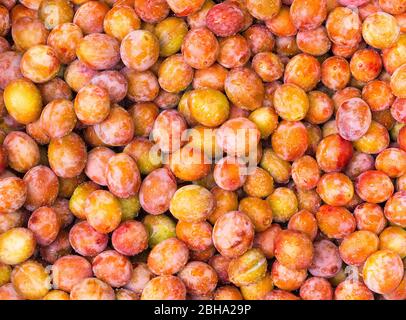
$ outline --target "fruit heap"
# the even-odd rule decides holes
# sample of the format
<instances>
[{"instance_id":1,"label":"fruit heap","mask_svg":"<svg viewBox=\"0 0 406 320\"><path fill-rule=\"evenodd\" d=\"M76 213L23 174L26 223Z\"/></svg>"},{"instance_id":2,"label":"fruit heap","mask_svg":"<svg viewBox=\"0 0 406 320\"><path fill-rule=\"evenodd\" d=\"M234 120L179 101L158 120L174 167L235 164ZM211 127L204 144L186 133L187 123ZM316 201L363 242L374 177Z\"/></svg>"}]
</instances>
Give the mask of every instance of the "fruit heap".
<instances>
[{"instance_id":1,"label":"fruit heap","mask_svg":"<svg viewBox=\"0 0 406 320\"><path fill-rule=\"evenodd\" d=\"M406 2L402 0L102 0L0 0L0 299L234 299L303 300L406 299Z\"/></svg>"}]
</instances>

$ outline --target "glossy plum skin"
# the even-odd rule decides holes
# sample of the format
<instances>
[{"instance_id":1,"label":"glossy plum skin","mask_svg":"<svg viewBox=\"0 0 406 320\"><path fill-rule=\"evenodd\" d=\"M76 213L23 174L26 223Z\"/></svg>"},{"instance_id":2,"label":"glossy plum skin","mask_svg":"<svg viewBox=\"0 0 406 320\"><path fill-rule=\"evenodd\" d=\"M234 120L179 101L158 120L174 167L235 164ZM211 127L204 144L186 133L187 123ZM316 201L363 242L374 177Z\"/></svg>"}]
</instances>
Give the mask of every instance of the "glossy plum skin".
<instances>
[{"instance_id":1,"label":"glossy plum skin","mask_svg":"<svg viewBox=\"0 0 406 320\"><path fill-rule=\"evenodd\" d=\"M213 229L213 243L217 250L225 257L232 258L239 256L248 250L252 245L254 234L254 227L248 216L241 212L237 211L232 211L221 216L216 222Z\"/></svg>"},{"instance_id":2,"label":"glossy plum skin","mask_svg":"<svg viewBox=\"0 0 406 320\"><path fill-rule=\"evenodd\" d=\"M334 291L335 300L374 300L374 295L363 282L354 280L345 280L337 286L335 292Z\"/></svg>"},{"instance_id":3,"label":"glossy plum skin","mask_svg":"<svg viewBox=\"0 0 406 320\"><path fill-rule=\"evenodd\" d=\"M41 0L0 0L0 300L406 300L406 225L406 6L403 0Z\"/></svg>"},{"instance_id":4,"label":"glossy plum skin","mask_svg":"<svg viewBox=\"0 0 406 320\"><path fill-rule=\"evenodd\" d=\"M12 131L5 138L3 142L3 146L7 153L8 165L13 169L17 171L22 173L26 172L30 169L38 164L40 159L39 150L38 146L31 137L24 133L16 131ZM29 153L28 156L21 153L25 151Z\"/></svg>"},{"instance_id":5,"label":"glossy plum skin","mask_svg":"<svg viewBox=\"0 0 406 320\"><path fill-rule=\"evenodd\" d=\"M101 87L94 85L85 85L78 93L75 99L74 107L75 113L80 121L84 124L89 125L93 125L102 122L108 115L110 111L110 102L108 92L107 90Z\"/></svg>"},{"instance_id":6,"label":"glossy plum skin","mask_svg":"<svg viewBox=\"0 0 406 320\"><path fill-rule=\"evenodd\" d=\"M161 275L171 275L177 273L183 269L187 262L189 257L189 251L186 245L181 241L175 238L170 238L163 241L153 248L153 249L148 257L148 266L154 274Z\"/></svg>"},{"instance_id":7,"label":"glossy plum skin","mask_svg":"<svg viewBox=\"0 0 406 320\"><path fill-rule=\"evenodd\" d=\"M208 295L213 292L217 284L218 277L214 269L209 265L203 262L194 261L189 263L180 271L178 275L180 279L185 283L186 289L189 294L202 295Z\"/></svg>"},{"instance_id":8,"label":"glossy plum skin","mask_svg":"<svg viewBox=\"0 0 406 320\"><path fill-rule=\"evenodd\" d=\"M272 146L276 154L281 158L286 161L293 161L297 159L302 156L305 152L307 148L308 144L308 137L306 129L302 123L298 121L282 121L277 128L271 138Z\"/></svg>"},{"instance_id":9,"label":"glossy plum skin","mask_svg":"<svg viewBox=\"0 0 406 320\"><path fill-rule=\"evenodd\" d=\"M85 202L84 208L84 212L87 220L90 226L94 228L96 231L104 234L108 234L117 228L121 220L122 212L121 208L120 203L116 197L111 193L107 191L103 190L97 190L90 193Z\"/></svg>"},{"instance_id":10,"label":"glossy plum skin","mask_svg":"<svg viewBox=\"0 0 406 320\"><path fill-rule=\"evenodd\" d=\"M70 299L73 300L115 300L115 295L113 290L111 286L100 280L96 278L89 277L84 279L75 285L70 293Z\"/></svg>"},{"instance_id":11,"label":"glossy plum skin","mask_svg":"<svg viewBox=\"0 0 406 320\"><path fill-rule=\"evenodd\" d=\"M27 196L27 186L25 182L21 179L16 177L11 176L5 178L0 181L0 191L2 198L0 204L0 212L5 213L11 213L17 210L23 206L26 200ZM13 197L9 196L13 195Z\"/></svg>"},{"instance_id":12,"label":"glossy plum skin","mask_svg":"<svg viewBox=\"0 0 406 320\"><path fill-rule=\"evenodd\" d=\"M365 172L358 176L356 184L356 190L359 196L364 200L368 202L375 203L379 203L385 201L391 197L394 191L394 187L392 182L388 176L384 172L375 170L371 170ZM372 193L372 189L378 182L379 179L380 191Z\"/></svg>"},{"instance_id":13,"label":"glossy plum skin","mask_svg":"<svg viewBox=\"0 0 406 320\"><path fill-rule=\"evenodd\" d=\"M11 281L16 291L20 293L25 299L32 300L40 299L47 294L50 288L50 278L44 267L38 262L32 260L28 260L14 268L11 277Z\"/></svg>"},{"instance_id":14,"label":"glossy plum skin","mask_svg":"<svg viewBox=\"0 0 406 320\"><path fill-rule=\"evenodd\" d=\"M52 267L53 281L54 286L59 289L68 292L70 292L74 286L82 280L93 275L92 274L91 264L84 258L79 256L73 255L67 255L56 260Z\"/></svg>"},{"instance_id":15,"label":"glossy plum skin","mask_svg":"<svg viewBox=\"0 0 406 320\"><path fill-rule=\"evenodd\" d=\"M163 213L168 210L170 205L170 201L177 188L176 180L172 173L166 168L158 169L151 172L146 178L141 185L139 194L140 196L140 201L141 205L145 211L151 214L157 215ZM166 193L162 193L162 190L166 190Z\"/></svg>"},{"instance_id":16,"label":"glossy plum skin","mask_svg":"<svg viewBox=\"0 0 406 320\"><path fill-rule=\"evenodd\" d=\"M368 130L371 124L372 119L372 115L369 106L362 100L358 98L353 98L343 102L337 111L336 116L337 129L341 137L345 139L350 141L354 141L360 139Z\"/></svg>"},{"instance_id":17,"label":"glossy plum skin","mask_svg":"<svg viewBox=\"0 0 406 320\"><path fill-rule=\"evenodd\" d=\"M208 12L206 16L206 25L212 32L218 36L225 37L233 35L240 31L243 25L244 21L244 14L239 5L231 1L213 6Z\"/></svg>"},{"instance_id":18,"label":"glossy plum skin","mask_svg":"<svg viewBox=\"0 0 406 320\"><path fill-rule=\"evenodd\" d=\"M69 100L61 99L56 99L51 102L45 106L42 112L40 119L40 125L48 136L50 138L59 138L64 136L72 132L75 127L77 123L77 118L74 110L73 105Z\"/></svg>"},{"instance_id":19,"label":"glossy plum skin","mask_svg":"<svg viewBox=\"0 0 406 320\"><path fill-rule=\"evenodd\" d=\"M104 34L93 33L84 37L79 43L76 49L76 53L79 60L86 64L89 68L96 70L100 70L109 69L117 64L120 58L119 51L119 45L118 41L114 38L108 35Z\"/></svg>"},{"instance_id":20,"label":"glossy plum skin","mask_svg":"<svg viewBox=\"0 0 406 320\"><path fill-rule=\"evenodd\" d=\"M69 135L51 140L48 150L48 154L50 165L53 170L57 176L69 178L77 176L82 172L85 166L87 158L86 148L82 138L75 133L70 133ZM69 162L66 161L69 159Z\"/></svg>"},{"instance_id":21,"label":"glossy plum skin","mask_svg":"<svg viewBox=\"0 0 406 320\"><path fill-rule=\"evenodd\" d=\"M350 160L353 154L353 148L350 142L344 139L338 134L333 134L323 138L317 148L316 154L316 158L319 165L322 170L326 172L334 172L342 170L346 166Z\"/></svg>"},{"instance_id":22,"label":"glossy plum skin","mask_svg":"<svg viewBox=\"0 0 406 320\"><path fill-rule=\"evenodd\" d=\"M116 251L112 250L108 250L101 253L94 258L92 264L92 268L93 272L97 278L105 282L113 287L121 287L128 283L131 277L132 271L132 266L130 260Z\"/></svg>"},{"instance_id":23,"label":"glossy plum skin","mask_svg":"<svg viewBox=\"0 0 406 320\"><path fill-rule=\"evenodd\" d=\"M52 243L56 238L59 232L60 228L60 222L56 212L53 208L41 207L34 211L30 217L28 221L28 228L33 232L36 239L37 243L43 246L46 246Z\"/></svg>"},{"instance_id":24,"label":"glossy plum skin","mask_svg":"<svg viewBox=\"0 0 406 320\"><path fill-rule=\"evenodd\" d=\"M25 203L25 207L29 210L34 210L42 206L48 206L52 205L58 196L59 182L57 177L53 171L47 167L42 165L39 165L29 170L25 175L23 179L27 186L27 198Z\"/></svg>"},{"instance_id":25,"label":"glossy plum skin","mask_svg":"<svg viewBox=\"0 0 406 320\"><path fill-rule=\"evenodd\" d=\"M275 256L278 261L282 264L287 267L295 270L308 268L312 262L314 252L313 245L310 240L308 236L298 231L284 230L279 233L275 240Z\"/></svg>"},{"instance_id":26,"label":"glossy plum skin","mask_svg":"<svg viewBox=\"0 0 406 320\"><path fill-rule=\"evenodd\" d=\"M350 234L355 231L356 225L355 219L349 211L343 207L336 207L328 205L322 205L316 215L316 219L317 219L320 230L330 238L340 239Z\"/></svg>"},{"instance_id":27,"label":"glossy plum skin","mask_svg":"<svg viewBox=\"0 0 406 320\"><path fill-rule=\"evenodd\" d=\"M36 246L36 242L35 237L32 231L26 228L19 227L17 228L13 228L3 233L0 237L0 262L9 265L15 265L23 262L30 258L33 254Z\"/></svg>"},{"instance_id":28,"label":"glossy plum skin","mask_svg":"<svg viewBox=\"0 0 406 320\"><path fill-rule=\"evenodd\" d=\"M121 153L112 156L108 161L106 169L106 179L107 185L110 191L116 196L122 198L127 198L136 195L138 192L140 187L141 181L140 173L137 166L135 161L131 157L131 156L125 153Z\"/></svg>"},{"instance_id":29,"label":"glossy plum skin","mask_svg":"<svg viewBox=\"0 0 406 320\"><path fill-rule=\"evenodd\" d=\"M238 107L249 110L254 110L260 107L263 101L264 97L264 87L261 80L257 74L249 68L242 67L240 68L232 69L228 74L225 83L225 91L230 101Z\"/></svg>"},{"instance_id":30,"label":"glossy plum skin","mask_svg":"<svg viewBox=\"0 0 406 320\"><path fill-rule=\"evenodd\" d=\"M201 222L207 219L210 215L213 210L215 202L214 201L214 197L210 191L200 186L184 186L177 190L170 201L170 205L169 209L174 217L181 221L192 222ZM188 205L184 204L188 202ZM193 214L190 213L193 211Z\"/></svg>"},{"instance_id":31,"label":"glossy plum skin","mask_svg":"<svg viewBox=\"0 0 406 320\"><path fill-rule=\"evenodd\" d=\"M365 283L369 289L377 293L385 294L390 292L397 288L402 280L404 272L403 265L399 255L389 250L379 250L369 256L364 265L362 270ZM373 271L382 266L384 272L379 272Z\"/></svg>"},{"instance_id":32,"label":"glossy plum skin","mask_svg":"<svg viewBox=\"0 0 406 320\"><path fill-rule=\"evenodd\" d=\"M102 3L95 1L85 3L77 10L73 19L73 23L77 24L81 28L85 34L99 33L103 31L103 23L104 17L108 11L108 6ZM89 20L88 17L91 13L93 19Z\"/></svg>"},{"instance_id":33,"label":"glossy plum skin","mask_svg":"<svg viewBox=\"0 0 406 320\"><path fill-rule=\"evenodd\" d=\"M220 47L218 42L215 36L209 29L205 28L197 28L189 31L185 38L181 48L182 54L186 62L192 67L196 69L201 69L209 67L214 63L218 56Z\"/></svg>"},{"instance_id":34,"label":"glossy plum skin","mask_svg":"<svg viewBox=\"0 0 406 320\"><path fill-rule=\"evenodd\" d=\"M76 49L80 41L83 37L83 33L80 27L75 24L67 22L56 27L52 29L49 35L47 40L47 44L54 49L56 55L61 62L66 64L70 63L74 61L76 57Z\"/></svg>"},{"instance_id":35,"label":"glossy plum skin","mask_svg":"<svg viewBox=\"0 0 406 320\"><path fill-rule=\"evenodd\" d=\"M141 296L141 300L186 300L186 288L184 284L178 277L174 276L158 276L149 281L143 291Z\"/></svg>"},{"instance_id":36,"label":"glossy plum skin","mask_svg":"<svg viewBox=\"0 0 406 320\"><path fill-rule=\"evenodd\" d=\"M13 81L9 82L7 86L5 87L3 96L6 109L11 116L20 123L24 124L28 124L35 121L40 117L42 106L42 102L40 92L36 86L30 80L26 79L20 79L18 78Z\"/></svg>"},{"instance_id":37,"label":"glossy plum skin","mask_svg":"<svg viewBox=\"0 0 406 320\"><path fill-rule=\"evenodd\" d=\"M98 232L90 226L90 224L84 221L77 224L70 230L69 235L69 240L74 250L83 256L94 256L103 251L107 246L108 241L108 237L104 234Z\"/></svg>"}]
</instances>

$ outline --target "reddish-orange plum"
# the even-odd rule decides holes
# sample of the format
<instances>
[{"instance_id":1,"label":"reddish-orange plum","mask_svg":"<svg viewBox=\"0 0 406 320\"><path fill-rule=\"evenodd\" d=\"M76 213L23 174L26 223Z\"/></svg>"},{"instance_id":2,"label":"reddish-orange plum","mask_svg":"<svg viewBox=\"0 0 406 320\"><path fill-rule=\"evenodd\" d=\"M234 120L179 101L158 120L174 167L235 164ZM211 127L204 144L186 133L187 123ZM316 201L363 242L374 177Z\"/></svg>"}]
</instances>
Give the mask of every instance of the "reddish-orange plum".
<instances>
[{"instance_id":1,"label":"reddish-orange plum","mask_svg":"<svg viewBox=\"0 0 406 320\"><path fill-rule=\"evenodd\" d=\"M89 277L82 280L73 287L70 293L70 299L73 300L115 300L115 294L111 286L100 280L96 278Z\"/></svg>"},{"instance_id":2,"label":"reddish-orange plum","mask_svg":"<svg viewBox=\"0 0 406 320\"><path fill-rule=\"evenodd\" d=\"M221 37L225 37L233 35L240 31L243 25L244 21L244 14L237 3L232 1L225 1L214 6L208 10L206 17L206 26L216 35Z\"/></svg>"},{"instance_id":3,"label":"reddish-orange plum","mask_svg":"<svg viewBox=\"0 0 406 320\"><path fill-rule=\"evenodd\" d=\"M175 110L165 110L160 113L156 119L151 133L154 140L159 146L163 152L167 152L171 153L179 149L186 141L182 140L182 136L187 127L186 122L184 118L180 113Z\"/></svg>"},{"instance_id":4,"label":"reddish-orange plum","mask_svg":"<svg viewBox=\"0 0 406 320\"><path fill-rule=\"evenodd\" d=\"M108 241L108 236L95 230L87 221L83 221L76 224L70 229L69 236L69 240L73 249L81 255L86 256L94 256L98 254L103 251L107 247Z\"/></svg>"},{"instance_id":5,"label":"reddish-orange plum","mask_svg":"<svg viewBox=\"0 0 406 320\"><path fill-rule=\"evenodd\" d=\"M388 148L381 152L377 157L375 161L375 165L376 169L381 171L388 175L391 178L398 178L406 173L406 152L398 148Z\"/></svg>"},{"instance_id":6,"label":"reddish-orange plum","mask_svg":"<svg viewBox=\"0 0 406 320\"><path fill-rule=\"evenodd\" d=\"M327 33L326 29L323 25L317 28L312 30L305 30L297 32L296 41L297 45L299 49L305 53L315 56L322 56L327 53L330 49L332 45Z\"/></svg>"},{"instance_id":7,"label":"reddish-orange plum","mask_svg":"<svg viewBox=\"0 0 406 320\"><path fill-rule=\"evenodd\" d=\"M122 287L130 281L132 273L132 266L130 260L116 251L112 250L108 250L101 253L94 258L92 264L92 268L93 272L97 278L103 281L113 287Z\"/></svg>"},{"instance_id":8,"label":"reddish-orange plum","mask_svg":"<svg viewBox=\"0 0 406 320\"><path fill-rule=\"evenodd\" d=\"M40 159L40 155L38 146L34 140L30 136L23 132L15 131L11 131L5 138L3 142L3 146L7 154L8 165L13 169L19 172L24 173L35 166L39 164Z\"/></svg>"},{"instance_id":9,"label":"reddish-orange plum","mask_svg":"<svg viewBox=\"0 0 406 320\"><path fill-rule=\"evenodd\" d=\"M355 185L356 191L359 196L365 201L373 203L378 203L383 202L389 199L392 195L394 191L394 186L388 175L381 171L374 170L370 170L363 173L357 177Z\"/></svg>"},{"instance_id":10,"label":"reddish-orange plum","mask_svg":"<svg viewBox=\"0 0 406 320\"><path fill-rule=\"evenodd\" d=\"M308 146L308 138L307 131L305 127L301 122L295 121L287 121L283 120L279 125L272 136L271 139L273 149L278 156L287 161L293 161L301 157L305 152Z\"/></svg>"},{"instance_id":11,"label":"reddish-orange plum","mask_svg":"<svg viewBox=\"0 0 406 320\"><path fill-rule=\"evenodd\" d=\"M322 240L314 243L314 255L312 263L309 268L309 272L315 277L330 278L334 276L339 273L342 265L342 261L340 256L338 247L332 242L328 240Z\"/></svg>"},{"instance_id":12,"label":"reddish-orange plum","mask_svg":"<svg viewBox=\"0 0 406 320\"><path fill-rule=\"evenodd\" d=\"M54 172L49 168L40 164L39 166L34 167L26 173L23 179L27 187L27 195L25 203L25 207L29 210L34 210L42 206L49 206L53 204L58 194L59 184L58 179Z\"/></svg>"},{"instance_id":13,"label":"reddish-orange plum","mask_svg":"<svg viewBox=\"0 0 406 320\"><path fill-rule=\"evenodd\" d=\"M198 261L192 261L187 264L178 274L179 278L183 281L189 294L206 295L212 293L216 287L218 279L217 274L211 266L206 263Z\"/></svg>"},{"instance_id":14,"label":"reddish-orange plum","mask_svg":"<svg viewBox=\"0 0 406 320\"><path fill-rule=\"evenodd\" d=\"M317 148L316 157L319 166L322 170L326 172L330 172L341 171L348 163L351 159L353 154L353 150L352 145L349 141L343 139L339 134L333 134L323 138Z\"/></svg>"},{"instance_id":15,"label":"reddish-orange plum","mask_svg":"<svg viewBox=\"0 0 406 320\"><path fill-rule=\"evenodd\" d=\"M396 225L398 225L404 228L405 228L406 224L406 220L403 213L406 207L406 191L398 191L386 202L384 210L385 217L392 223Z\"/></svg>"},{"instance_id":16,"label":"reddish-orange plum","mask_svg":"<svg viewBox=\"0 0 406 320\"><path fill-rule=\"evenodd\" d=\"M296 35L297 31L297 28L291 17L289 7L283 5L277 15L272 18L265 21L266 27L275 35L279 37L283 37L292 36Z\"/></svg>"},{"instance_id":17,"label":"reddish-orange plum","mask_svg":"<svg viewBox=\"0 0 406 320\"><path fill-rule=\"evenodd\" d=\"M92 69L97 70L111 69L113 67L119 62L120 58L120 51L119 42L114 38L106 34L98 33L91 33L80 40L77 46L76 51L77 57L87 66Z\"/></svg>"},{"instance_id":18,"label":"reddish-orange plum","mask_svg":"<svg viewBox=\"0 0 406 320\"><path fill-rule=\"evenodd\" d=\"M56 260L52 267L52 274L53 284L57 290L58 289L63 290L69 293L75 285L84 279L92 276L92 271L91 264L84 258L80 256L74 255L67 255Z\"/></svg>"},{"instance_id":19,"label":"reddish-orange plum","mask_svg":"<svg viewBox=\"0 0 406 320\"><path fill-rule=\"evenodd\" d=\"M304 119L312 124L320 124L324 123L331 118L334 111L334 107L333 100L325 93L321 91L312 91L308 93L309 104L309 108Z\"/></svg>"},{"instance_id":20,"label":"reddish-orange plum","mask_svg":"<svg viewBox=\"0 0 406 320\"><path fill-rule=\"evenodd\" d=\"M51 208L47 207L40 207L32 213L28 221L28 227L34 234L36 240L39 245L46 246L52 243L56 238L59 232L60 228L60 222L55 210Z\"/></svg>"},{"instance_id":21,"label":"reddish-orange plum","mask_svg":"<svg viewBox=\"0 0 406 320\"><path fill-rule=\"evenodd\" d=\"M186 62L192 67L196 69L203 69L209 67L214 64L218 56L220 48L219 44L215 36L209 29L205 28L197 28L189 31L184 39L181 50L184 58Z\"/></svg>"},{"instance_id":22,"label":"reddish-orange plum","mask_svg":"<svg viewBox=\"0 0 406 320\"><path fill-rule=\"evenodd\" d=\"M76 57L76 49L80 41L84 37L81 28L77 25L73 23L68 22L59 25L52 29L47 39L47 45L53 48L57 57L61 62L61 63L68 64L74 61Z\"/></svg>"},{"instance_id":23,"label":"reddish-orange plum","mask_svg":"<svg viewBox=\"0 0 406 320\"><path fill-rule=\"evenodd\" d=\"M93 149L88 153L88 158L84 172L91 180L100 185L105 186L107 185L106 174L106 170L108 161L115 153L111 149L104 147L97 147Z\"/></svg>"},{"instance_id":24,"label":"reddish-orange plum","mask_svg":"<svg viewBox=\"0 0 406 320\"><path fill-rule=\"evenodd\" d=\"M93 77L97 74L97 71L90 68L83 62L79 60L75 60L70 64L68 66L65 70L64 75L64 79L69 86L73 91L77 92L83 87L90 82Z\"/></svg>"},{"instance_id":25,"label":"reddish-orange plum","mask_svg":"<svg viewBox=\"0 0 406 320\"><path fill-rule=\"evenodd\" d=\"M234 191L243 186L246 180L247 176L245 171L247 170L245 164L241 162L238 158L228 156L223 158L216 164L213 172L213 176L216 183L222 189L230 191Z\"/></svg>"},{"instance_id":26,"label":"reddish-orange plum","mask_svg":"<svg viewBox=\"0 0 406 320\"><path fill-rule=\"evenodd\" d=\"M177 273L183 269L187 262L189 258L189 251L186 245L181 241L176 238L170 238L161 242L152 249L148 257L148 266L153 273L159 275L171 275Z\"/></svg>"},{"instance_id":27,"label":"reddish-orange plum","mask_svg":"<svg viewBox=\"0 0 406 320\"><path fill-rule=\"evenodd\" d=\"M288 291L293 291L299 289L304 282L307 276L307 272L306 269L291 269L286 267L277 260L273 264L271 274L274 285L280 289Z\"/></svg>"},{"instance_id":28,"label":"reddish-orange plum","mask_svg":"<svg viewBox=\"0 0 406 320\"><path fill-rule=\"evenodd\" d=\"M273 35L267 27L261 24L254 24L248 28L243 34L247 40L251 51L253 55L262 52L267 52L272 51L275 44L275 40Z\"/></svg>"},{"instance_id":29,"label":"reddish-orange plum","mask_svg":"<svg viewBox=\"0 0 406 320\"><path fill-rule=\"evenodd\" d=\"M134 135L134 122L127 110L115 104L111 109L111 110L107 118L103 121L95 125L94 128L95 133L100 140L104 143L111 146L123 146L129 143L132 139Z\"/></svg>"},{"instance_id":30,"label":"reddish-orange plum","mask_svg":"<svg viewBox=\"0 0 406 320\"><path fill-rule=\"evenodd\" d=\"M310 30L314 29L318 27L323 23L327 16L327 0L313 0L309 1L303 0L294 0L290 8L290 15L295 26L300 30Z\"/></svg>"},{"instance_id":31,"label":"reddish-orange plum","mask_svg":"<svg viewBox=\"0 0 406 320\"><path fill-rule=\"evenodd\" d=\"M307 92L315 88L321 78L321 69L319 61L314 57L310 55L306 54L298 54L289 61L286 66L284 74L284 83L292 83L297 85Z\"/></svg>"},{"instance_id":32,"label":"reddish-orange plum","mask_svg":"<svg viewBox=\"0 0 406 320\"><path fill-rule=\"evenodd\" d=\"M103 21L106 15L109 10L109 8L105 3L97 1L89 1L82 4L76 11L73 19L73 23L79 26L82 30L84 34L88 34L99 33L103 32Z\"/></svg>"},{"instance_id":33,"label":"reddish-orange plum","mask_svg":"<svg viewBox=\"0 0 406 320\"><path fill-rule=\"evenodd\" d=\"M142 292L141 300L186 300L186 288L184 284L180 278L173 276L159 276L149 281Z\"/></svg>"},{"instance_id":34,"label":"reddish-orange plum","mask_svg":"<svg viewBox=\"0 0 406 320\"><path fill-rule=\"evenodd\" d=\"M342 207L336 207L328 205L322 205L316 215L316 217L320 231L324 233L327 237L337 239L341 239L355 231L356 227L356 222L354 217L346 208Z\"/></svg>"},{"instance_id":35,"label":"reddish-orange plum","mask_svg":"<svg viewBox=\"0 0 406 320\"><path fill-rule=\"evenodd\" d=\"M216 142L222 150L231 156L240 156L249 155L250 152L256 148L259 142L260 138L260 133L255 124L251 121L246 118L238 117L239 118L234 118L227 121L216 131Z\"/></svg>"},{"instance_id":36,"label":"reddish-orange plum","mask_svg":"<svg viewBox=\"0 0 406 320\"><path fill-rule=\"evenodd\" d=\"M237 34L238 35L231 36L224 38L219 41L220 48L218 57L217 58L217 62L221 65L226 68L236 68L244 66L250 58L251 54L247 40L241 35Z\"/></svg>"},{"instance_id":37,"label":"reddish-orange plum","mask_svg":"<svg viewBox=\"0 0 406 320\"><path fill-rule=\"evenodd\" d=\"M75 133L70 133L70 134L60 138L52 139L49 145L48 152L48 158L52 169L58 177L66 177L68 178L78 176L83 170L86 164L87 157L86 148L84 143L80 136Z\"/></svg>"},{"instance_id":38,"label":"reddish-orange plum","mask_svg":"<svg viewBox=\"0 0 406 320\"><path fill-rule=\"evenodd\" d=\"M292 167L292 178L295 183L297 187L307 190L313 189L317 184L319 180L320 176L320 170L316 160L310 156L304 156L299 158L293 162Z\"/></svg>"},{"instance_id":39,"label":"reddish-orange plum","mask_svg":"<svg viewBox=\"0 0 406 320\"><path fill-rule=\"evenodd\" d=\"M385 227L387 223L382 209L379 205L372 203L363 203L356 207L354 211L354 216L356 220L358 230L364 230L373 232L378 235Z\"/></svg>"},{"instance_id":40,"label":"reddish-orange plum","mask_svg":"<svg viewBox=\"0 0 406 320\"><path fill-rule=\"evenodd\" d=\"M302 285L300 289L300 297L304 300L332 300L333 296L333 289L330 283L325 279L317 277L313 277L307 279Z\"/></svg>"},{"instance_id":41,"label":"reddish-orange plum","mask_svg":"<svg viewBox=\"0 0 406 320\"><path fill-rule=\"evenodd\" d=\"M260 77L251 69L245 67L232 69L228 74L225 83L225 91L230 101L238 107L252 111L262 106L263 101L265 93L264 86L262 82Z\"/></svg>"},{"instance_id":42,"label":"reddish-orange plum","mask_svg":"<svg viewBox=\"0 0 406 320\"><path fill-rule=\"evenodd\" d=\"M350 80L351 76L350 65L347 60L342 57L335 55L324 60L321 66L321 80L324 85L330 89L335 90L340 90L345 89Z\"/></svg>"},{"instance_id":43,"label":"reddish-orange plum","mask_svg":"<svg viewBox=\"0 0 406 320\"><path fill-rule=\"evenodd\" d=\"M201 251L209 249L212 245L212 227L207 221L201 222L193 222L179 221L176 226L176 234L179 239L186 243L186 244L190 250Z\"/></svg>"},{"instance_id":44,"label":"reddish-orange plum","mask_svg":"<svg viewBox=\"0 0 406 320\"><path fill-rule=\"evenodd\" d=\"M376 50L370 49L362 49L355 52L351 59L350 64L351 73L354 78L359 81L364 82L368 82L373 80L378 77L381 71L382 67L382 61L379 54Z\"/></svg>"},{"instance_id":45,"label":"reddish-orange plum","mask_svg":"<svg viewBox=\"0 0 406 320\"><path fill-rule=\"evenodd\" d=\"M387 294L394 290L398 287L402 280L404 272L404 267L401 259L397 253L389 250L380 250L370 255L363 266L362 272L364 281L367 287L372 291L381 294Z\"/></svg>"},{"instance_id":46,"label":"reddish-orange plum","mask_svg":"<svg viewBox=\"0 0 406 320\"><path fill-rule=\"evenodd\" d=\"M164 19L168 15L170 10L168 4L166 0L135 0L133 4L135 11L140 18L144 21L148 23L156 23Z\"/></svg>"},{"instance_id":47,"label":"reddish-orange plum","mask_svg":"<svg viewBox=\"0 0 406 320\"><path fill-rule=\"evenodd\" d=\"M306 269L311 265L313 257L314 252L313 245L309 237L303 233L298 231L288 230L284 230L279 232L275 240L275 256L277 260L286 267L296 270L301 269Z\"/></svg>"},{"instance_id":48,"label":"reddish-orange plum","mask_svg":"<svg viewBox=\"0 0 406 320\"><path fill-rule=\"evenodd\" d=\"M362 230L364 231L357 231L345 237L341 243L339 247L340 256L346 264L351 265L359 266L363 264L368 257L373 253L377 251L379 246L379 239L376 234L370 231Z\"/></svg>"},{"instance_id":49,"label":"reddish-orange plum","mask_svg":"<svg viewBox=\"0 0 406 320\"><path fill-rule=\"evenodd\" d=\"M309 237L312 241L316 238L318 229L317 221L315 217L312 213L307 210L301 210L292 216L289 221L288 225L288 229L302 232L307 235L309 236Z\"/></svg>"}]
</instances>

